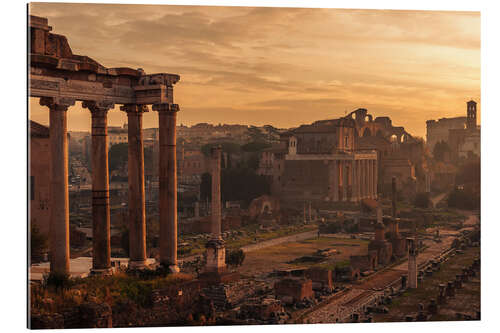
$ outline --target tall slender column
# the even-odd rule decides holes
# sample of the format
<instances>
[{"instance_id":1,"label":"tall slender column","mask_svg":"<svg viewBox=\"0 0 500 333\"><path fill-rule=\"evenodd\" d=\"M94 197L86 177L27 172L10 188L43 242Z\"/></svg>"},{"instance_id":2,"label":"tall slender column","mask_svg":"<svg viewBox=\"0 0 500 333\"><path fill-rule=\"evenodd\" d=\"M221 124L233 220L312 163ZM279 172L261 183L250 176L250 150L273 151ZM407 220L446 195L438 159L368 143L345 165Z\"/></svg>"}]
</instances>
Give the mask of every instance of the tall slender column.
<instances>
[{"instance_id":1,"label":"tall slender column","mask_svg":"<svg viewBox=\"0 0 500 333\"><path fill-rule=\"evenodd\" d=\"M177 212L177 176L176 145L176 116L179 109L178 104L158 104L153 106L153 110L158 111L159 117L159 179L160 183L159 194L160 238L160 263L169 267L170 271L175 273L179 271L177 259L177 231L178 227Z\"/></svg>"},{"instance_id":2,"label":"tall slender column","mask_svg":"<svg viewBox=\"0 0 500 333\"><path fill-rule=\"evenodd\" d=\"M143 113L148 111L147 106L134 104L126 104L120 108L127 113L128 119L128 165L129 203L129 223L130 257L129 268L141 269L146 267L146 232L144 170L144 152L142 128L142 119Z\"/></svg>"},{"instance_id":3,"label":"tall slender column","mask_svg":"<svg viewBox=\"0 0 500 333\"><path fill-rule=\"evenodd\" d=\"M351 163L352 167L351 168L351 202L355 202L358 200L357 183L356 171L357 172L356 160L352 160Z\"/></svg>"},{"instance_id":4,"label":"tall slender column","mask_svg":"<svg viewBox=\"0 0 500 333\"><path fill-rule=\"evenodd\" d=\"M40 100L40 105L49 107L49 124L50 166L50 244L50 272L56 274L69 274L70 267L69 262L70 257L69 242L69 203L68 180L68 153L67 130L67 110L69 106L74 105L74 100L63 98L54 98L42 97Z\"/></svg>"},{"instance_id":5,"label":"tall slender column","mask_svg":"<svg viewBox=\"0 0 500 333\"><path fill-rule=\"evenodd\" d=\"M370 190L369 192L368 169L368 160L363 160L364 164L365 164L363 168L364 172L364 181L365 195L365 199L371 197L369 196Z\"/></svg>"},{"instance_id":6,"label":"tall slender column","mask_svg":"<svg viewBox=\"0 0 500 333\"><path fill-rule=\"evenodd\" d=\"M359 162L360 166L360 199L364 199L365 197L365 190L364 171L364 160L360 160Z\"/></svg>"},{"instance_id":7,"label":"tall slender column","mask_svg":"<svg viewBox=\"0 0 500 333\"><path fill-rule=\"evenodd\" d=\"M346 161L343 160L341 163L342 163L342 201L347 201L347 185L348 181L347 174Z\"/></svg>"},{"instance_id":8,"label":"tall slender column","mask_svg":"<svg viewBox=\"0 0 500 333\"><path fill-rule=\"evenodd\" d=\"M91 130L92 140L91 146L92 180L92 209L93 231L93 258L92 273L111 273L110 228L109 186L108 156L107 133L107 116L108 110L114 107L113 103L86 101L82 103L83 108L88 108L91 112L92 126Z\"/></svg>"},{"instance_id":9,"label":"tall slender column","mask_svg":"<svg viewBox=\"0 0 500 333\"><path fill-rule=\"evenodd\" d=\"M373 164L373 160L368 160L368 166L369 184L369 198L373 198Z\"/></svg>"},{"instance_id":10,"label":"tall slender column","mask_svg":"<svg viewBox=\"0 0 500 333\"><path fill-rule=\"evenodd\" d=\"M218 146L211 149L211 166L212 180L211 179L212 186L212 212L211 229L212 239L208 241L206 245L207 251L207 255L206 272L219 273L224 272L226 268L225 259L225 244L221 236L221 186L220 182L221 162L221 147Z\"/></svg>"},{"instance_id":11,"label":"tall slender column","mask_svg":"<svg viewBox=\"0 0 500 333\"><path fill-rule=\"evenodd\" d=\"M338 162L337 160L333 160L333 201L335 202L339 201L339 171Z\"/></svg>"},{"instance_id":12,"label":"tall slender column","mask_svg":"<svg viewBox=\"0 0 500 333\"><path fill-rule=\"evenodd\" d=\"M357 160L356 163L356 170L357 186L358 200L359 202L362 198L362 194L361 189L362 189L361 184L361 165L360 160Z\"/></svg>"},{"instance_id":13,"label":"tall slender column","mask_svg":"<svg viewBox=\"0 0 500 333\"><path fill-rule=\"evenodd\" d=\"M211 183L212 205L211 231L213 239L221 239L221 190L220 183L221 161L221 147L213 147L211 150L211 164L212 178Z\"/></svg>"},{"instance_id":14,"label":"tall slender column","mask_svg":"<svg viewBox=\"0 0 500 333\"><path fill-rule=\"evenodd\" d=\"M378 197L378 159L374 160L374 183L373 188L374 186L374 198L377 199Z\"/></svg>"}]
</instances>

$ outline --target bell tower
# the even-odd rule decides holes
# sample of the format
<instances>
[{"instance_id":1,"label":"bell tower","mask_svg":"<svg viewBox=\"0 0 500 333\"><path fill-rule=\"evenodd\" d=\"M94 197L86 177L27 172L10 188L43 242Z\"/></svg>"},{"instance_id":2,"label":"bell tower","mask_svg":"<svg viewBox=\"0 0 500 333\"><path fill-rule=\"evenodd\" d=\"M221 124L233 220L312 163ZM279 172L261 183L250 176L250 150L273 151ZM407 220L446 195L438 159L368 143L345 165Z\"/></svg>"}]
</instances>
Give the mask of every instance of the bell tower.
<instances>
[{"instance_id":1,"label":"bell tower","mask_svg":"<svg viewBox=\"0 0 500 333\"><path fill-rule=\"evenodd\" d=\"M477 111L476 106L477 108L477 104L475 101L471 100L467 102L467 123L466 128L469 129L474 129L477 127L477 123L476 119Z\"/></svg>"}]
</instances>

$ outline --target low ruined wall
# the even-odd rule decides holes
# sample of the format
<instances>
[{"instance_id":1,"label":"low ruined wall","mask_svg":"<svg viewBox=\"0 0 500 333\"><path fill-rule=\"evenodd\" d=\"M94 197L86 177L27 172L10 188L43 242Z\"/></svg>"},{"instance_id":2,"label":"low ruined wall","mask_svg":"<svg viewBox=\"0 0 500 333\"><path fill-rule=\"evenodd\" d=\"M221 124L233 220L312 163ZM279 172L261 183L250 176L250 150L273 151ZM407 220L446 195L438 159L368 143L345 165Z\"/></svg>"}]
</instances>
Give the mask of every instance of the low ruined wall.
<instances>
[{"instance_id":1,"label":"low ruined wall","mask_svg":"<svg viewBox=\"0 0 500 333\"><path fill-rule=\"evenodd\" d=\"M314 293L312 287L312 280L308 279L291 279L287 278L276 282L274 286L275 294L278 299L289 296L295 301L300 301L307 298L309 299L314 297Z\"/></svg>"}]
</instances>

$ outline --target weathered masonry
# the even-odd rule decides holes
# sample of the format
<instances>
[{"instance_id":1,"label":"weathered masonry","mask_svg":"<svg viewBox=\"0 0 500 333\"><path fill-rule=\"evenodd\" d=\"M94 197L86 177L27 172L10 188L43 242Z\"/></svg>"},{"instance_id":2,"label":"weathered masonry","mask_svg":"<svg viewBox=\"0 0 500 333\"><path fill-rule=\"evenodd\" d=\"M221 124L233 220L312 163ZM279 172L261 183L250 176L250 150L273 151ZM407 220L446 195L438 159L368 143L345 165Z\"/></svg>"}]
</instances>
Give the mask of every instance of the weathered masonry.
<instances>
[{"instance_id":1,"label":"weathered masonry","mask_svg":"<svg viewBox=\"0 0 500 333\"><path fill-rule=\"evenodd\" d=\"M303 125L296 129L283 134L282 139L287 143L287 152L284 156L283 185L281 192L282 196L289 200L303 200L308 197L318 201L349 202L357 202L366 198L377 199L378 154L372 150L361 150L356 148L355 127L354 119L341 118L317 123L310 125Z\"/></svg>"},{"instance_id":2,"label":"weathered masonry","mask_svg":"<svg viewBox=\"0 0 500 333\"><path fill-rule=\"evenodd\" d=\"M142 69L120 68L106 68L87 56L74 55L65 36L53 34L46 18L29 16L29 97L40 97L40 104L48 107L50 126L50 242L50 271L57 273L69 273L69 212L68 177L67 110L78 101L91 112L92 124L92 183L93 251L93 273L106 273L111 270L110 257L110 225L107 120L107 112L118 104L128 117L128 171L129 195L130 266L134 268L146 267L146 244L144 162L142 123L142 114L149 111L149 106L159 114L160 155L159 159L160 181L160 262L177 272L177 191L175 143L176 139L176 114L180 107L174 103L173 87L180 79L179 75L166 73L146 74Z\"/></svg>"}]
</instances>

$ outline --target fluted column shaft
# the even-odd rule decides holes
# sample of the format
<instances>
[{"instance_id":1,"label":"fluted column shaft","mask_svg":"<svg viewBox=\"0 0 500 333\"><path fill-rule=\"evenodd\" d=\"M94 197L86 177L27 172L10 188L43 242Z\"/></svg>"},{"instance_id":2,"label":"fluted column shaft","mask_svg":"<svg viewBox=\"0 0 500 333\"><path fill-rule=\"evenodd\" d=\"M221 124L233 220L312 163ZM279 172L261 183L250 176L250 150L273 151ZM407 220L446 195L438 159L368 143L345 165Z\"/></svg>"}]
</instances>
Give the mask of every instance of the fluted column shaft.
<instances>
[{"instance_id":1,"label":"fluted column shaft","mask_svg":"<svg viewBox=\"0 0 500 333\"><path fill-rule=\"evenodd\" d=\"M374 190L374 198L377 199L378 195L378 160L374 160L374 186L373 184Z\"/></svg>"},{"instance_id":2,"label":"fluted column shaft","mask_svg":"<svg viewBox=\"0 0 500 333\"><path fill-rule=\"evenodd\" d=\"M40 105L49 107L49 124L50 166L50 272L57 274L69 274L70 267L69 262L70 257L69 240L69 203L68 180L68 153L67 130L67 110L69 106L74 104L74 100L65 99L47 98L40 98Z\"/></svg>"},{"instance_id":3,"label":"fluted column shaft","mask_svg":"<svg viewBox=\"0 0 500 333\"><path fill-rule=\"evenodd\" d=\"M129 215L129 233L130 249L129 254L130 258L129 265L130 268L144 268L146 265L146 227L145 204L144 167L144 152L142 126L143 113L148 111L146 105L126 104L121 109L127 113L128 119L128 177L129 191L128 195Z\"/></svg>"},{"instance_id":4,"label":"fluted column shaft","mask_svg":"<svg viewBox=\"0 0 500 333\"><path fill-rule=\"evenodd\" d=\"M107 133L107 115L108 111L114 105L94 102L83 102L82 106L91 110L91 136L92 140L91 145L92 181L92 209L93 231L93 263L92 268L94 272L106 271L111 269L110 230L109 184L108 154Z\"/></svg>"},{"instance_id":5,"label":"fluted column shaft","mask_svg":"<svg viewBox=\"0 0 500 333\"><path fill-rule=\"evenodd\" d=\"M177 104L159 104L153 106L153 110L158 111L159 117L159 179L160 183L159 196L160 234L160 262L164 265L169 266L172 271L178 271L177 244L178 221L177 216L177 172L176 149L176 117L179 109Z\"/></svg>"}]
</instances>

